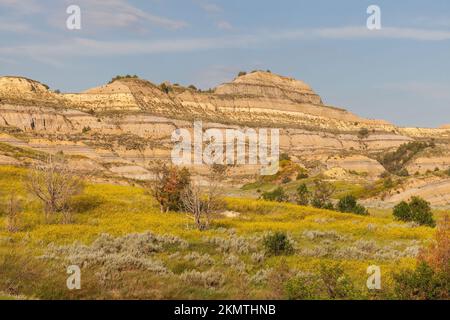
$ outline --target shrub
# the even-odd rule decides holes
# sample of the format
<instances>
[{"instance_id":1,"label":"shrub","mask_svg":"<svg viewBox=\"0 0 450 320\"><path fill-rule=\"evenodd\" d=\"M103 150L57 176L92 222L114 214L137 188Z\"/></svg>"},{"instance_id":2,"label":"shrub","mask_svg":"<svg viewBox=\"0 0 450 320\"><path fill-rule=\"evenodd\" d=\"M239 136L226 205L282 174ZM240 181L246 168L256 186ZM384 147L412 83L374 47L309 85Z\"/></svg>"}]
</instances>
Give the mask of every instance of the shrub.
<instances>
[{"instance_id":1,"label":"shrub","mask_svg":"<svg viewBox=\"0 0 450 320\"><path fill-rule=\"evenodd\" d=\"M450 296L450 277L449 273L440 271L435 271L425 262L422 260L414 270L404 270L399 273L394 275L394 290L396 295L399 299L414 300L437 300L439 299L448 300Z\"/></svg>"},{"instance_id":2,"label":"shrub","mask_svg":"<svg viewBox=\"0 0 450 320\"><path fill-rule=\"evenodd\" d=\"M180 169L174 166L169 167L164 165L156 172L156 180L150 185L151 193L159 203L161 212L166 212L170 210L180 211L184 208L181 200L182 194L185 189L190 183L190 173L187 168Z\"/></svg>"},{"instance_id":3,"label":"shrub","mask_svg":"<svg viewBox=\"0 0 450 320\"><path fill-rule=\"evenodd\" d=\"M118 75L112 78L111 81L108 82L108 84L110 84L117 80L126 79L136 79L139 77L136 75L132 75L126 74L128 75Z\"/></svg>"},{"instance_id":4,"label":"shrub","mask_svg":"<svg viewBox=\"0 0 450 320\"><path fill-rule=\"evenodd\" d=\"M307 179L309 176L307 172L303 170L299 171L301 172L298 172L296 179L296 180Z\"/></svg>"},{"instance_id":5,"label":"shrub","mask_svg":"<svg viewBox=\"0 0 450 320\"><path fill-rule=\"evenodd\" d=\"M83 180L69 165L63 156L49 156L44 165L36 165L30 172L26 184L29 191L34 196L41 201L44 207L45 219L47 223L54 214L59 213L63 215L64 222L68 223L71 222L71 210L70 203L74 196L81 194L84 188Z\"/></svg>"},{"instance_id":6,"label":"shrub","mask_svg":"<svg viewBox=\"0 0 450 320\"><path fill-rule=\"evenodd\" d=\"M407 176L408 174L404 167L415 155L427 148L433 145L423 142L414 142L416 141L408 143L402 145L396 150L392 152L384 153L379 159L380 162L389 173L400 175Z\"/></svg>"},{"instance_id":7,"label":"shrub","mask_svg":"<svg viewBox=\"0 0 450 320\"><path fill-rule=\"evenodd\" d=\"M440 222L437 229L433 243L428 248L424 249L420 252L417 267L413 270L404 270L394 276L395 292L398 298L411 300L414 299L441 299L448 300L450 297L450 220L446 214Z\"/></svg>"},{"instance_id":8,"label":"shrub","mask_svg":"<svg viewBox=\"0 0 450 320\"><path fill-rule=\"evenodd\" d=\"M168 94L171 90L172 92L172 88L166 83L162 83L160 84L160 88L164 93Z\"/></svg>"},{"instance_id":9,"label":"shrub","mask_svg":"<svg viewBox=\"0 0 450 320\"><path fill-rule=\"evenodd\" d=\"M347 299L352 297L355 293L355 289L353 284L348 276L344 271L342 267L338 262L329 266L322 264L320 268L320 277L323 284L325 288L327 294L330 299Z\"/></svg>"},{"instance_id":10,"label":"shrub","mask_svg":"<svg viewBox=\"0 0 450 320\"><path fill-rule=\"evenodd\" d=\"M306 185L307 184L302 184L297 187L297 204L301 205L306 206L309 204L309 199L310 193Z\"/></svg>"},{"instance_id":11,"label":"shrub","mask_svg":"<svg viewBox=\"0 0 450 320\"><path fill-rule=\"evenodd\" d=\"M431 227L435 226L435 222L433 216L430 205L427 201L419 197L412 197L409 203L403 201L394 207L393 214L396 218L402 221L406 221L415 222L421 225L426 225Z\"/></svg>"},{"instance_id":12,"label":"shrub","mask_svg":"<svg viewBox=\"0 0 450 320\"><path fill-rule=\"evenodd\" d=\"M319 208L329 209L333 210L334 208L333 204L331 203L330 199L335 190L335 189L332 185L327 182L320 180L315 180L314 183L314 187L315 187L312 198L311 203L314 207Z\"/></svg>"},{"instance_id":13,"label":"shrub","mask_svg":"<svg viewBox=\"0 0 450 320\"><path fill-rule=\"evenodd\" d=\"M386 177L388 178L384 179L383 184L384 188L386 189L390 189L394 187L394 183L391 177Z\"/></svg>"},{"instance_id":14,"label":"shrub","mask_svg":"<svg viewBox=\"0 0 450 320\"><path fill-rule=\"evenodd\" d=\"M284 160L289 161L291 160L291 156L290 158L289 154L285 153L281 153L279 159L279 161L283 161Z\"/></svg>"},{"instance_id":15,"label":"shrub","mask_svg":"<svg viewBox=\"0 0 450 320\"><path fill-rule=\"evenodd\" d=\"M366 128L361 128L358 133L358 137L361 139L367 138L369 135L369 130Z\"/></svg>"},{"instance_id":16,"label":"shrub","mask_svg":"<svg viewBox=\"0 0 450 320\"><path fill-rule=\"evenodd\" d=\"M450 176L450 168L448 168L445 172L446 175Z\"/></svg>"},{"instance_id":17,"label":"shrub","mask_svg":"<svg viewBox=\"0 0 450 320\"><path fill-rule=\"evenodd\" d=\"M398 220L405 221L412 221L412 217L411 210L408 203L404 201L402 201L394 207L393 214Z\"/></svg>"},{"instance_id":18,"label":"shrub","mask_svg":"<svg viewBox=\"0 0 450 320\"><path fill-rule=\"evenodd\" d=\"M450 219L448 215L445 215L438 224L434 240L428 248L422 250L419 255L419 259L425 261L429 265L435 270L442 271L450 274Z\"/></svg>"},{"instance_id":19,"label":"shrub","mask_svg":"<svg viewBox=\"0 0 450 320\"><path fill-rule=\"evenodd\" d=\"M284 202L288 201L288 197L282 187L277 187L276 189L270 192L265 192L262 194L262 198L265 200L271 201Z\"/></svg>"},{"instance_id":20,"label":"shrub","mask_svg":"<svg viewBox=\"0 0 450 320\"><path fill-rule=\"evenodd\" d=\"M292 181L290 177L286 176L284 177L283 177L281 182L283 183L281 184L286 184Z\"/></svg>"},{"instance_id":21,"label":"shrub","mask_svg":"<svg viewBox=\"0 0 450 320\"><path fill-rule=\"evenodd\" d=\"M238 77L239 77L243 76L247 74L245 71L241 71L238 73Z\"/></svg>"},{"instance_id":22,"label":"shrub","mask_svg":"<svg viewBox=\"0 0 450 320\"><path fill-rule=\"evenodd\" d=\"M266 252L270 255L274 255L276 256L286 254L292 254L293 250L293 247L286 233L282 232L276 232L268 235L264 238L264 245Z\"/></svg>"},{"instance_id":23,"label":"shrub","mask_svg":"<svg viewBox=\"0 0 450 320\"><path fill-rule=\"evenodd\" d=\"M306 275L300 274L286 281L285 286L286 296L288 300L311 300L316 299L320 297L320 285L318 277L313 275Z\"/></svg>"},{"instance_id":24,"label":"shrub","mask_svg":"<svg viewBox=\"0 0 450 320\"><path fill-rule=\"evenodd\" d=\"M202 286L206 288L214 288L222 286L225 280L223 274L218 272L209 270L204 272L200 272L195 270L185 271L180 275L180 279L182 283L187 283L193 285Z\"/></svg>"},{"instance_id":25,"label":"shrub","mask_svg":"<svg viewBox=\"0 0 450 320\"><path fill-rule=\"evenodd\" d=\"M358 204L355 197L351 195L348 195L340 199L337 205L337 209L341 212L349 213L353 213L361 215L368 215L368 210L364 207L362 205Z\"/></svg>"}]
</instances>

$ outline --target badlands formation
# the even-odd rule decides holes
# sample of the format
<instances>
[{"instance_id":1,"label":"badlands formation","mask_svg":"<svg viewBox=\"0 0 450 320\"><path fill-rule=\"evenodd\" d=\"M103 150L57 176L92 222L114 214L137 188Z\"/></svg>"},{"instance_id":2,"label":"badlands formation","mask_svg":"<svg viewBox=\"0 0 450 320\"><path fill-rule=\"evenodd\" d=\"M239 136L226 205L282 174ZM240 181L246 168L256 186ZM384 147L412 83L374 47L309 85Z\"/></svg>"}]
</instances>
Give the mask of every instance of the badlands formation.
<instances>
[{"instance_id":1,"label":"badlands formation","mask_svg":"<svg viewBox=\"0 0 450 320\"><path fill-rule=\"evenodd\" d=\"M341 178L349 179L352 174L375 181L386 171L377 159L384 153L395 150L401 145L413 141L432 142L437 146L431 151L420 153L405 164L409 173L419 175L382 201L389 204L416 194L422 196L438 206L450 206L450 177L433 178L421 177L430 171L450 169L450 126L433 129L423 128L401 128L382 120L364 119L343 109L325 105L319 95L304 82L266 72L259 71L241 76L212 90L202 91L168 83L159 85L137 78L120 78L108 84L79 93L62 94L51 91L44 85L36 81L20 77L0 77L0 164L25 165L39 160L42 154L61 152L68 155L76 168L96 172L97 179L129 182L141 180L152 179L154 169L162 161L169 161L172 148L171 133L178 128L192 129L194 120L203 120L203 128L216 128L222 130L229 128L280 128L280 152L289 154L293 161L315 172L333 172L344 173ZM258 169L233 165L229 172L228 185L238 186L255 180ZM203 167L192 167L199 178L205 173ZM339 179L335 176L329 179Z\"/></svg>"}]
</instances>

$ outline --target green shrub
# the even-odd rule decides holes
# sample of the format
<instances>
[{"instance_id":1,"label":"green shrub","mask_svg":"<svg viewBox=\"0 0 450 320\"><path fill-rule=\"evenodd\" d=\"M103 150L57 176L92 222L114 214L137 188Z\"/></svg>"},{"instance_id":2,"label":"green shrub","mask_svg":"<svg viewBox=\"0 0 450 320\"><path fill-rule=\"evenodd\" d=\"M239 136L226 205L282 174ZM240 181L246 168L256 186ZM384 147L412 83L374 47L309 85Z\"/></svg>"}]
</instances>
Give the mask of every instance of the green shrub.
<instances>
[{"instance_id":1,"label":"green shrub","mask_svg":"<svg viewBox=\"0 0 450 320\"><path fill-rule=\"evenodd\" d=\"M404 221L415 222L421 225L435 226L435 222L433 216L430 205L427 201L419 197L412 197L409 203L403 201L394 207L393 214L398 220Z\"/></svg>"},{"instance_id":2,"label":"green shrub","mask_svg":"<svg viewBox=\"0 0 450 320\"><path fill-rule=\"evenodd\" d=\"M264 246L267 254L276 256L286 254L292 254L293 250L292 244L289 240L288 236L283 232L277 232L267 235L264 239Z\"/></svg>"},{"instance_id":3,"label":"green shrub","mask_svg":"<svg viewBox=\"0 0 450 320\"><path fill-rule=\"evenodd\" d=\"M335 208L334 207L331 201L330 202L331 197L335 190L334 186L327 182L321 180L317 180L315 181L314 182L314 190L311 202L312 206L319 208L329 209L333 210Z\"/></svg>"},{"instance_id":4,"label":"green shrub","mask_svg":"<svg viewBox=\"0 0 450 320\"><path fill-rule=\"evenodd\" d=\"M89 126L85 126L84 128L83 126L82 133L86 133L92 130L91 129Z\"/></svg>"},{"instance_id":5,"label":"green shrub","mask_svg":"<svg viewBox=\"0 0 450 320\"><path fill-rule=\"evenodd\" d=\"M404 270L399 273L394 275L394 290L397 298L408 300L440 300L438 299L448 300L450 296L450 275L445 272L435 271L426 263L422 261L418 265L414 270Z\"/></svg>"},{"instance_id":6,"label":"green shrub","mask_svg":"<svg viewBox=\"0 0 450 320\"><path fill-rule=\"evenodd\" d=\"M136 75L132 75L126 74L128 75L118 75L112 78L110 82L107 83L110 84L117 80L126 79L136 79L139 77Z\"/></svg>"},{"instance_id":7,"label":"green shrub","mask_svg":"<svg viewBox=\"0 0 450 320\"><path fill-rule=\"evenodd\" d=\"M282 187L277 187L276 189L270 192L265 192L262 194L262 198L265 200L271 201L284 202L288 201L288 197Z\"/></svg>"},{"instance_id":8,"label":"green shrub","mask_svg":"<svg viewBox=\"0 0 450 320\"><path fill-rule=\"evenodd\" d=\"M281 153L279 159L279 161L287 160L290 161L291 159L291 157L286 153Z\"/></svg>"},{"instance_id":9,"label":"green shrub","mask_svg":"<svg viewBox=\"0 0 450 320\"><path fill-rule=\"evenodd\" d=\"M414 141L414 142L407 143L402 145L396 150L392 152L384 153L379 159L380 162L388 172L398 175L403 176L407 176L408 174L407 170L403 168L415 155L429 147L433 147L433 143L419 142Z\"/></svg>"},{"instance_id":10,"label":"green shrub","mask_svg":"<svg viewBox=\"0 0 450 320\"><path fill-rule=\"evenodd\" d=\"M320 296L320 286L318 277L314 276L298 275L286 281L285 288L286 296L288 300L309 300L318 299Z\"/></svg>"},{"instance_id":11,"label":"green shrub","mask_svg":"<svg viewBox=\"0 0 450 320\"><path fill-rule=\"evenodd\" d=\"M307 206L309 203L310 192L307 187L306 184L303 183L297 187L297 198L296 200L299 205Z\"/></svg>"},{"instance_id":12,"label":"green shrub","mask_svg":"<svg viewBox=\"0 0 450 320\"><path fill-rule=\"evenodd\" d=\"M329 266L322 264L320 268L320 277L322 281L326 291L328 298L333 299L348 299L353 297L357 294L352 282L339 263L337 263Z\"/></svg>"},{"instance_id":13,"label":"green shrub","mask_svg":"<svg viewBox=\"0 0 450 320\"><path fill-rule=\"evenodd\" d=\"M341 212L349 213L353 213L363 215L368 215L368 210L363 206L357 203L356 199L353 195L348 195L340 199L337 205L337 210Z\"/></svg>"},{"instance_id":14,"label":"green shrub","mask_svg":"<svg viewBox=\"0 0 450 320\"><path fill-rule=\"evenodd\" d=\"M304 171L300 171L297 175L296 180L307 179L309 177L308 173Z\"/></svg>"}]
</instances>

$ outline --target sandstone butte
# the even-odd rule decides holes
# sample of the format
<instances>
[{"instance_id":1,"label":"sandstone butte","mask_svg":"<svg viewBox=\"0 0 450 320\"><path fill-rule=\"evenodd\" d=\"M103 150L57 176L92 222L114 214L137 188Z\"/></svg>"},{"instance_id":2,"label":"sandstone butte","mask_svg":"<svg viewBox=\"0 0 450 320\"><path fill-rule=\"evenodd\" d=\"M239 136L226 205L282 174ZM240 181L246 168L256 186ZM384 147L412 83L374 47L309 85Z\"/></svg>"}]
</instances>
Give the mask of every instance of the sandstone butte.
<instances>
[{"instance_id":1,"label":"sandstone butte","mask_svg":"<svg viewBox=\"0 0 450 320\"><path fill-rule=\"evenodd\" d=\"M377 160L377 156L412 141L433 141L436 145L435 151L420 155L410 161L407 165L409 169L421 173L438 168L443 170L450 167L450 125L437 128L409 128L399 127L386 121L362 118L344 109L324 104L320 96L305 82L267 72L257 71L236 78L211 90L202 91L168 83L157 85L139 78L122 78L101 86L79 93L56 93L40 82L22 77L8 76L0 77L0 143L20 148L30 148L36 151L54 153L60 151L74 156L73 165L81 170L95 170L108 179L152 179L152 169L161 161L169 161L172 144L170 139L172 131L177 128L192 129L194 120L203 120L203 128L216 128L220 129L246 127L280 128L281 152L287 153L302 166L315 164L317 170L332 171L335 179L344 178L348 172L361 172L367 175L367 179L377 179L385 170ZM437 205L450 205L450 179L443 178L429 182L425 179L411 184L408 188L396 194L394 200L409 197L412 189L414 194L423 195ZM228 184L239 185L254 180L258 167L235 166L230 171ZM13 164L36 161L32 159L19 159L7 152L0 151L0 164ZM193 166L193 171L200 177L204 173L202 168ZM362 136L362 129L368 133Z\"/></svg>"}]
</instances>

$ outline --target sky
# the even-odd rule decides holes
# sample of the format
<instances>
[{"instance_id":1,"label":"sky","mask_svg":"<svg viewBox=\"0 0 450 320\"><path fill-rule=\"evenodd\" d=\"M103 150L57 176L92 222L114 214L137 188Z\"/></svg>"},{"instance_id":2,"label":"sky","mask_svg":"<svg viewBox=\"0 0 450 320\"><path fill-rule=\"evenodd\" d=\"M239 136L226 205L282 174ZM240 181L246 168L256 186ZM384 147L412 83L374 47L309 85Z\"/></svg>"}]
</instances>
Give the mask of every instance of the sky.
<instances>
[{"instance_id":1,"label":"sky","mask_svg":"<svg viewBox=\"0 0 450 320\"><path fill-rule=\"evenodd\" d=\"M434 127L450 123L450 0L414 0L383 1L379 0L317 0L313 1L293 0L141 0L0 0L0 75L19 75L40 81L64 92L77 92L106 83L117 74L135 74L154 83L166 81L207 89L232 80L239 71L266 70L305 81L320 95L326 104L345 108L367 118L384 119L402 126ZM367 30L368 5L377 5L381 11L381 30ZM80 7L81 30L70 30L65 23L70 15L66 11L71 4Z\"/></svg>"}]
</instances>

